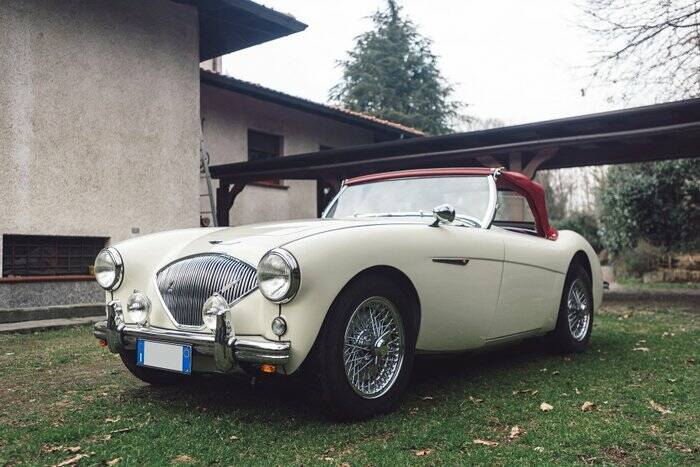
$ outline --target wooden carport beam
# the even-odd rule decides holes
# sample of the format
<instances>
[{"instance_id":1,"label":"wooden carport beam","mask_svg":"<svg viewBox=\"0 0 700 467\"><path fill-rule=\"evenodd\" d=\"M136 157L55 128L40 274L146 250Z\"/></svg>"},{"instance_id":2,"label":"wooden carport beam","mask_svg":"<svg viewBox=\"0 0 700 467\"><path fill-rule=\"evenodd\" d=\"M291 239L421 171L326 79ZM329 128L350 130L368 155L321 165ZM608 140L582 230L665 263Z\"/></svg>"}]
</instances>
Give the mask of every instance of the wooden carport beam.
<instances>
[{"instance_id":1,"label":"wooden carport beam","mask_svg":"<svg viewBox=\"0 0 700 467\"><path fill-rule=\"evenodd\" d=\"M331 176L326 176L328 177L323 177L319 179L321 181L326 184L333 189L336 194L340 189L342 183L342 179L337 177Z\"/></svg>"},{"instance_id":2,"label":"wooden carport beam","mask_svg":"<svg viewBox=\"0 0 700 467\"><path fill-rule=\"evenodd\" d=\"M508 170L518 172L523 172L522 167L522 157L520 152L513 152L509 154L509 161Z\"/></svg>"},{"instance_id":3,"label":"wooden carport beam","mask_svg":"<svg viewBox=\"0 0 700 467\"><path fill-rule=\"evenodd\" d=\"M499 168L503 167L503 163L502 163L494 157L489 155L485 156L481 156L476 158L483 166L493 168Z\"/></svg>"},{"instance_id":4,"label":"wooden carport beam","mask_svg":"<svg viewBox=\"0 0 700 467\"><path fill-rule=\"evenodd\" d=\"M529 178L532 179L541 165L542 164L553 157L558 151L558 147L549 147L540 149L521 172Z\"/></svg>"}]
</instances>

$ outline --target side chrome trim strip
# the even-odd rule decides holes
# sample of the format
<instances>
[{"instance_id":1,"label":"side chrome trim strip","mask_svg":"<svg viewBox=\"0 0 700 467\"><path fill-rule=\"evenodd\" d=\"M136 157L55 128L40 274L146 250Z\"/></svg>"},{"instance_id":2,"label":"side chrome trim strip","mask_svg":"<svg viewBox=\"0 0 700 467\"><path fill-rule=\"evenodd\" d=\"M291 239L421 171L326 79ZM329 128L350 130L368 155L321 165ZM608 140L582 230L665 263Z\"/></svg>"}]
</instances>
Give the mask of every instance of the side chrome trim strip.
<instances>
[{"instance_id":1,"label":"side chrome trim strip","mask_svg":"<svg viewBox=\"0 0 700 467\"><path fill-rule=\"evenodd\" d=\"M469 258L461 257L440 257L436 258L432 258L432 262L452 265L465 266L469 263Z\"/></svg>"}]
</instances>

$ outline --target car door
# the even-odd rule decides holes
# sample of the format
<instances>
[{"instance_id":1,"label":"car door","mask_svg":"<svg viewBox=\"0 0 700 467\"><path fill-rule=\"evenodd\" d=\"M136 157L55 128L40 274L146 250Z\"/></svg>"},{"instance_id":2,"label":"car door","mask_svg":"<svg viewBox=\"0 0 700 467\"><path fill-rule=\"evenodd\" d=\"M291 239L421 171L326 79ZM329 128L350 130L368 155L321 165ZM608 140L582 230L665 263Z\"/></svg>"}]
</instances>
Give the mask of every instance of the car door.
<instances>
[{"instance_id":1,"label":"car door","mask_svg":"<svg viewBox=\"0 0 700 467\"><path fill-rule=\"evenodd\" d=\"M504 254L504 245L501 237L486 229L441 225L440 227L421 229L416 237L423 237L430 245L419 254L418 263L407 268L420 294L421 306L421 328L418 344L419 350L436 351L456 351L479 347L484 344L491 328L498 301Z\"/></svg>"},{"instance_id":2,"label":"car door","mask_svg":"<svg viewBox=\"0 0 700 467\"><path fill-rule=\"evenodd\" d=\"M501 287L496 311L488 337L489 341L509 340L524 337L528 334L537 334L550 319L559 302L559 294L555 291L561 287L562 273L554 268L558 251L556 243L536 234L534 226L534 218L526 201L520 195L511 192L506 195L499 193L499 211L495 219L494 233L504 240L504 260Z\"/></svg>"}]
</instances>

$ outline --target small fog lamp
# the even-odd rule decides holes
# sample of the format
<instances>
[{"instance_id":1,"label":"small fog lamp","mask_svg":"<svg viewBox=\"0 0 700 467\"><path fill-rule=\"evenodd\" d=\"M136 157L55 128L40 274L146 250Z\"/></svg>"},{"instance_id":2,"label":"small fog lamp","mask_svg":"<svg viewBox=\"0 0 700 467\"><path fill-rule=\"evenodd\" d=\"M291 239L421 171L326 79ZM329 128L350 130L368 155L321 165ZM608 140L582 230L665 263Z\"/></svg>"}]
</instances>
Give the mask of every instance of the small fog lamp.
<instances>
[{"instance_id":1,"label":"small fog lamp","mask_svg":"<svg viewBox=\"0 0 700 467\"><path fill-rule=\"evenodd\" d=\"M285 334L287 330L287 324L285 320L281 317L277 317L273 319L271 325L271 329L274 334L279 337Z\"/></svg>"},{"instance_id":2,"label":"small fog lamp","mask_svg":"<svg viewBox=\"0 0 700 467\"><path fill-rule=\"evenodd\" d=\"M216 293L207 299L203 306L202 313L203 321L207 328L213 331L217 330L216 329L217 316L226 312L230 308L227 302L220 294Z\"/></svg>"},{"instance_id":3,"label":"small fog lamp","mask_svg":"<svg viewBox=\"0 0 700 467\"><path fill-rule=\"evenodd\" d=\"M134 290L134 291L129 298L127 304L128 317L135 322L141 325L145 324L148 319L151 307L151 301L146 295L146 294L138 290Z\"/></svg>"}]
</instances>

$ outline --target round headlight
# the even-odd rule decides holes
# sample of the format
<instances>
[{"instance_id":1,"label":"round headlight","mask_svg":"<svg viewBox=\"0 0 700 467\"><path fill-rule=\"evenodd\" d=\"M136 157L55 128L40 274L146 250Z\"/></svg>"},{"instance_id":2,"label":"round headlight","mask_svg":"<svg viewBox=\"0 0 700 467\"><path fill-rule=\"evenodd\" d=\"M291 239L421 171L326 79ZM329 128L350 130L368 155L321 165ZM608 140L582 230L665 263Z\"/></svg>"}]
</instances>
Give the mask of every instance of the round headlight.
<instances>
[{"instance_id":1,"label":"round headlight","mask_svg":"<svg viewBox=\"0 0 700 467\"><path fill-rule=\"evenodd\" d=\"M99 285L106 290L114 290L120 285L123 274L123 264L121 256L113 247L101 250L98 254L95 261L94 266L95 277Z\"/></svg>"},{"instance_id":2,"label":"round headlight","mask_svg":"<svg viewBox=\"0 0 700 467\"><path fill-rule=\"evenodd\" d=\"M258 285L262 294L269 300L275 303L286 303L293 299L299 288L300 282L300 272L297 262L293 256L285 250L279 248L270 251L263 256L258 265L257 273Z\"/></svg>"},{"instance_id":3,"label":"round headlight","mask_svg":"<svg viewBox=\"0 0 700 467\"><path fill-rule=\"evenodd\" d=\"M139 324L144 324L147 322L151 307L151 302L147 295L139 290L135 290L130 296L127 302L127 310L129 318Z\"/></svg>"},{"instance_id":4,"label":"round headlight","mask_svg":"<svg viewBox=\"0 0 700 467\"><path fill-rule=\"evenodd\" d=\"M203 306L202 313L203 321L207 328L213 331L217 330L216 329L217 316L226 312L230 308L227 302L220 294L216 293L207 299Z\"/></svg>"}]
</instances>

